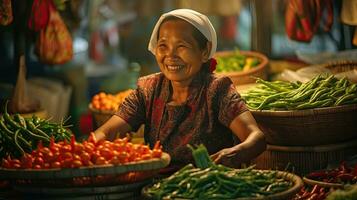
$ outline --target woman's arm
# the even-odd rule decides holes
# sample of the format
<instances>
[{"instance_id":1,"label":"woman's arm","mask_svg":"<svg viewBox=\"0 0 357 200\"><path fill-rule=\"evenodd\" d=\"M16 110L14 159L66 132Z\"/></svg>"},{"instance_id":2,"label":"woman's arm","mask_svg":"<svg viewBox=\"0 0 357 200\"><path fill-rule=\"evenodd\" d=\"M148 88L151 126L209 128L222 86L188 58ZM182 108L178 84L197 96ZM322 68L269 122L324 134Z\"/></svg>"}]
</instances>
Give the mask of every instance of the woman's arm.
<instances>
[{"instance_id":1,"label":"woman's arm","mask_svg":"<svg viewBox=\"0 0 357 200\"><path fill-rule=\"evenodd\" d=\"M101 126L96 130L94 132L95 136L97 141L104 139L113 140L118 132L120 135L120 137L125 137L125 134L129 132L131 129L130 125L127 123L120 117L116 115L114 115Z\"/></svg>"},{"instance_id":2,"label":"woman's arm","mask_svg":"<svg viewBox=\"0 0 357 200\"><path fill-rule=\"evenodd\" d=\"M265 136L259 128L254 118L250 112L246 111L239 115L231 122L230 127L232 131L242 142L239 144L230 148L223 149L220 151L212 155L212 159L217 163L221 163L225 165L232 166L239 166L240 164L248 162L263 152L266 148Z\"/></svg>"}]
</instances>

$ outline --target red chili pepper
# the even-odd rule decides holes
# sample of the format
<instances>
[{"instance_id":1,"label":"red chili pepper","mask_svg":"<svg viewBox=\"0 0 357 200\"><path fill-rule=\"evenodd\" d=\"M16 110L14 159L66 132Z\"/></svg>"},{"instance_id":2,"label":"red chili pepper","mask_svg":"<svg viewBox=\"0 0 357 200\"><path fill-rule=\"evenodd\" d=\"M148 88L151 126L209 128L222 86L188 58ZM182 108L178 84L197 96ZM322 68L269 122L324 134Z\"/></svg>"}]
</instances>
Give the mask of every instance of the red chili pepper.
<instances>
[{"instance_id":1,"label":"red chili pepper","mask_svg":"<svg viewBox=\"0 0 357 200\"><path fill-rule=\"evenodd\" d=\"M317 193L320 189L320 186L316 185L314 185L314 186L310 193L315 194L313 193Z\"/></svg>"},{"instance_id":2,"label":"red chili pepper","mask_svg":"<svg viewBox=\"0 0 357 200\"><path fill-rule=\"evenodd\" d=\"M307 200L317 200L318 196L318 194L317 193L313 193Z\"/></svg>"},{"instance_id":3,"label":"red chili pepper","mask_svg":"<svg viewBox=\"0 0 357 200\"><path fill-rule=\"evenodd\" d=\"M329 177L330 174L326 171L319 171L317 172L313 172L308 174L307 177L313 179L319 179L317 180L323 179Z\"/></svg>"},{"instance_id":4,"label":"red chili pepper","mask_svg":"<svg viewBox=\"0 0 357 200\"><path fill-rule=\"evenodd\" d=\"M346 161L342 161L339 167L340 173L347 173L349 170L348 165L347 167Z\"/></svg>"},{"instance_id":5,"label":"red chili pepper","mask_svg":"<svg viewBox=\"0 0 357 200\"><path fill-rule=\"evenodd\" d=\"M355 176L349 173L342 173L338 175L337 178L344 182L348 182L352 181L355 177Z\"/></svg>"}]
</instances>

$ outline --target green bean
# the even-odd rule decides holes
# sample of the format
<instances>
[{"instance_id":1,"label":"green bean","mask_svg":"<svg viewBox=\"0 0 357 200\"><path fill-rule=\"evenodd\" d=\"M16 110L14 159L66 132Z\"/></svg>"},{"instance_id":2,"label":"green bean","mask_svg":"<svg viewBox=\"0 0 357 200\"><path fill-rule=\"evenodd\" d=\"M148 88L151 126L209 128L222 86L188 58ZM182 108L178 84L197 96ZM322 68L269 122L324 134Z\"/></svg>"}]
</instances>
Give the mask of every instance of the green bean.
<instances>
[{"instance_id":1,"label":"green bean","mask_svg":"<svg viewBox=\"0 0 357 200\"><path fill-rule=\"evenodd\" d=\"M270 103L276 100L283 95L287 93L288 92L281 92L283 93L279 93L272 95L268 96L259 106L257 109L260 110L258 109L263 109L265 105L266 106L269 102Z\"/></svg>"},{"instance_id":2,"label":"green bean","mask_svg":"<svg viewBox=\"0 0 357 200\"><path fill-rule=\"evenodd\" d=\"M346 94L342 96L337 99L334 105L336 106L341 105L346 101L347 101L354 98L355 96L356 98L356 94Z\"/></svg>"},{"instance_id":3,"label":"green bean","mask_svg":"<svg viewBox=\"0 0 357 200\"><path fill-rule=\"evenodd\" d=\"M17 113L15 114L14 115L14 120L20 125L24 128L28 127L26 125L25 119L19 114Z\"/></svg>"},{"instance_id":4,"label":"green bean","mask_svg":"<svg viewBox=\"0 0 357 200\"><path fill-rule=\"evenodd\" d=\"M33 131L31 132L36 133L44 137L49 139L51 137L45 133L41 130L35 127L35 126L31 120L27 120L26 123L30 131Z\"/></svg>"},{"instance_id":5,"label":"green bean","mask_svg":"<svg viewBox=\"0 0 357 200\"><path fill-rule=\"evenodd\" d=\"M304 103L300 105L296 106L296 109L305 109L312 108L316 108L332 100L328 99L325 99L325 100L316 101L311 103L309 102Z\"/></svg>"},{"instance_id":6,"label":"green bean","mask_svg":"<svg viewBox=\"0 0 357 200\"><path fill-rule=\"evenodd\" d=\"M276 85L271 83L272 82L265 81L259 78L258 78L256 82L256 83L260 83L263 84L268 87L272 89L280 92L285 92L290 90L283 87L280 87Z\"/></svg>"},{"instance_id":7,"label":"green bean","mask_svg":"<svg viewBox=\"0 0 357 200\"><path fill-rule=\"evenodd\" d=\"M313 101L317 100L317 98L323 94L328 92L330 89L328 88L318 88L311 96L309 102L315 102Z\"/></svg>"},{"instance_id":8,"label":"green bean","mask_svg":"<svg viewBox=\"0 0 357 200\"><path fill-rule=\"evenodd\" d=\"M289 100L291 102L295 102L302 101L309 98L309 97L315 92L316 88L314 89L306 90L306 91L300 94L300 93L295 97Z\"/></svg>"},{"instance_id":9,"label":"green bean","mask_svg":"<svg viewBox=\"0 0 357 200\"><path fill-rule=\"evenodd\" d=\"M19 128L15 133L14 137L14 141L18 150L22 153L21 154L22 156L25 152L21 146L18 141L20 130Z\"/></svg>"}]
</instances>

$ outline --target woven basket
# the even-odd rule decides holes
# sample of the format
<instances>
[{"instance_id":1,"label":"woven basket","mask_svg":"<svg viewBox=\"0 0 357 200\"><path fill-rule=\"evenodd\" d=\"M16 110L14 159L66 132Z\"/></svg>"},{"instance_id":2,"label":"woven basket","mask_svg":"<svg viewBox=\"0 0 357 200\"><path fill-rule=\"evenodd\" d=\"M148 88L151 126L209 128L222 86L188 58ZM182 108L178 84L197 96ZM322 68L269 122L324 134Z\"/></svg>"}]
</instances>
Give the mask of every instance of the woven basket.
<instances>
[{"instance_id":1,"label":"woven basket","mask_svg":"<svg viewBox=\"0 0 357 200\"><path fill-rule=\"evenodd\" d=\"M267 150L260 155L252 162L256 164L256 168L267 169L273 169L284 170L287 166L291 165L295 174L302 175L307 174L313 171L323 169L327 167L329 163L333 163L340 162L357 153L357 140L353 140L347 142L335 144L314 146L284 146L268 145Z\"/></svg>"},{"instance_id":2,"label":"woven basket","mask_svg":"<svg viewBox=\"0 0 357 200\"><path fill-rule=\"evenodd\" d=\"M255 83L256 79L252 78L254 77L258 77L264 79L268 78L267 77L267 69L269 60L266 56L258 52L248 51L240 51L241 54L246 56L255 57L259 59L260 60L260 64L247 71L235 72L219 72L218 74L224 75L229 77L235 85L238 85L251 83ZM222 52L218 52L213 56L216 57L226 57L230 56L234 54L234 51L220 51Z\"/></svg>"},{"instance_id":3,"label":"woven basket","mask_svg":"<svg viewBox=\"0 0 357 200\"><path fill-rule=\"evenodd\" d=\"M0 168L0 176L9 180L13 180L16 184L21 185L57 186L79 186L117 184L129 183L141 181L152 177L158 173L160 169L166 167L170 162L171 159L168 153L164 153L160 159L156 158L135 162L129 163L122 165L110 165L112 164L76 168L54 169L8 169Z\"/></svg>"},{"instance_id":4,"label":"woven basket","mask_svg":"<svg viewBox=\"0 0 357 200\"><path fill-rule=\"evenodd\" d=\"M335 183L330 183L319 181L313 180L306 177L303 177L303 180L305 184L312 186L317 185L321 187L330 188L343 188L344 186L343 184Z\"/></svg>"},{"instance_id":5,"label":"woven basket","mask_svg":"<svg viewBox=\"0 0 357 200\"><path fill-rule=\"evenodd\" d=\"M90 103L88 107L93 117L93 128L96 129L100 127L103 124L113 115L114 115L114 111L104 111L93 108L91 104Z\"/></svg>"},{"instance_id":6,"label":"woven basket","mask_svg":"<svg viewBox=\"0 0 357 200\"><path fill-rule=\"evenodd\" d=\"M330 70L331 70L331 72L335 74L338 73L347 71L355 69L357 69L357 62L355 61L336 61L338 62L333 62L325 64L323 66Z\"/></svg>"},{"instance_id":7,"label":"woven basket","mask_svg":"<svg viewBox=\"0 0 357 200\"><path fill-rule=\"evenodd\" d=\"M253 115L266 137L267 142L274 145L293 146L318 145L337 143L357 138L357 104L347 105L335 107L331 107L312 109L293 111L273 111L263 110L259 111L255 110L251 111Z\"/></svg>"},{"instance_id":8,"label":"woven basket","mask_svg":"<svg viewBox=\"0 0 357 200\"><path fill-rule=\"evenodd\" d=\"M303 185L303 183L302 179L298 176L294 174L286 172L281 171L277 171L277 177L282 178L289 181L293 183L293 186L288 189L288 190L274 194L266 196L260 197L243 198L238 198L235 200L284 200L292 198L294 195L298 193ZM147 191L150 186L150 184L142 189L142 194L145 200L146 199L153 199L152 197ZM184 200L186 199L180 198L176 200ZM258 170L261 171L269 171L267 170Z\"/></svg>"}]
</instances>

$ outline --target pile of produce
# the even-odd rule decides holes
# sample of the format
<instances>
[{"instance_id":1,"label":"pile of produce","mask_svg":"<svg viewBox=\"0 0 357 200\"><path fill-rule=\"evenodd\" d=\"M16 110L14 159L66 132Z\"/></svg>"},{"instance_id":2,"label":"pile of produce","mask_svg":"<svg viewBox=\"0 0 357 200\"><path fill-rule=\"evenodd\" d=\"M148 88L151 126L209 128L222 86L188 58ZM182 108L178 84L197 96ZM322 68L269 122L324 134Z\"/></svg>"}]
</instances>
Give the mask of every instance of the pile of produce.
<instances>
[{"instance_id":1,"label":"pile of produce","mask_svg":"<svg viewBox=\"0 0 357 200\"><path fill-rule=\"evenodd\" d=\"M350 185L343 189L339 189L331 192L327 197L326 200L356 200L357 198L357 185Z\"/></svg>"},{"instance_id":2,"label":"pile of produce","mask_svg":"<svg viewBox=\"0 0 357 200\"><path fill-rule=\"evenodd\" d=\"M14 158L21 157L23 154L28 153L35 149L38 143L41 142L47 146L50 142L50 138L53 138L55 142L65 140L70 141L71 135L72 137L72 132L68 129L69 125L64 125L64 122L59 124L50 122L50 121L34 116L27 118L22 117L21 115L17 113L11 116L7 111L7 105L5 105L4 113L0 117L0 159L4 157L10 156Z\"/></svg>"},{"instance_id":3,"label":"pile of produce","mask_svg":"<svg viewBox=\"0 0 357 200\"><path fill-rule=\"evenodd\" d=\"M303 187L298 194L296 194L294 198L290 199L293 200L324 200L327 196L329 192L329 188L322 187L318 185L315 185L311 187Z\"/></svg>"},{"instance_id":4,"label":"pile of produce","mask_svg":"<svg viewBox=\"0 0 357 200\"><path fill-rule=\"evenodd\" d=\"M123 91L113 95L114 94L104 93L106 92L101 92L93 96L91 102L92 107L98 110L105 111L116 111L118 107L124 100L133 90L129 89L124 91Z\"/></svg>"},{"instance_id":5,"label":"pile of produce","mask_svg":"<svg viewBox=\"0 0 357 200\"><path fill-rule=\"evenodd\" d=\"M258 58L242 55L239 50L235 50L233 55L228 56L216 57L217 62L216 71L217 72L230 72L247 71L260 64L260 62Z\"/></svg>"},{"instance_id":6,"label":"pile of produce","mask_svg":"<svg viewBox=\"0 0 357 200\"><path fill-rule=\"evenodd\" d=\"M213 163L209 156L206 148L202 144L195 149L193 149L193 156L197 167L195 167L190 163L172 175L161 180L152 186L148 188L146 192L154 199L172 199L176 198L193 199L234 199L240 197L261 197L281 192L289 189L292 185L292 183L282 178L277 178L277 171L266 171L254 170L253 166L243 169L237 169L229 168L219 164L217 165Z\"/></svg>"},{"instance_id":7,"label":"pile of produce","mask_svg":"<svg viewBox=\"0 0 357 200\"><path fill-rule=\"evenodd\" d=\"M26 153L19 159L9 157L2 159L2 167L12 169L38 169L61 168L78 168L83 166L104 165L110 164L115 165L121 165L123 164L156 158L161 158L162 154L162 147L158 141L152 150L149 146L141 144L134 144L128 141L129 138L117 139L112 142L106 140L97 142L96 142L92 133L88 139L82 143L77 142L73 135L70 142L62 141L55 143L52 137L48 148L39 143L38 147L30 153Z\"/></svg>"},{"instance_id":8,"label":"pile of produce","mask_svg":"<svg viewBox=\"0 0 357 200\"><path fill-rule=\"evenodd\" d=\"M318 181L320 181L328 183L349 184L357 184L357 163L354 167L346 165L346 162L342 162L337 168L312 172L306 175L306 178Z\"/></svg>"},{"instance_id":9,"label":"pile of produce","mask_svg":"<svg viewBox=\"0 0 357 200\"><path fill-rule=\"evenodd\" d=\"M245 101L250 109L255 110L296 110L318 108L351 104L357 104L357 84L350 83L347 78L338 79L331 75L327 76L322 74L315 77L311 80L305 83L301 83L299 82L295 83L280 81L272 81L274 82L267 81L257 78L257 86L243 94L242 97Z\"/></svg>"}]
</instances>

